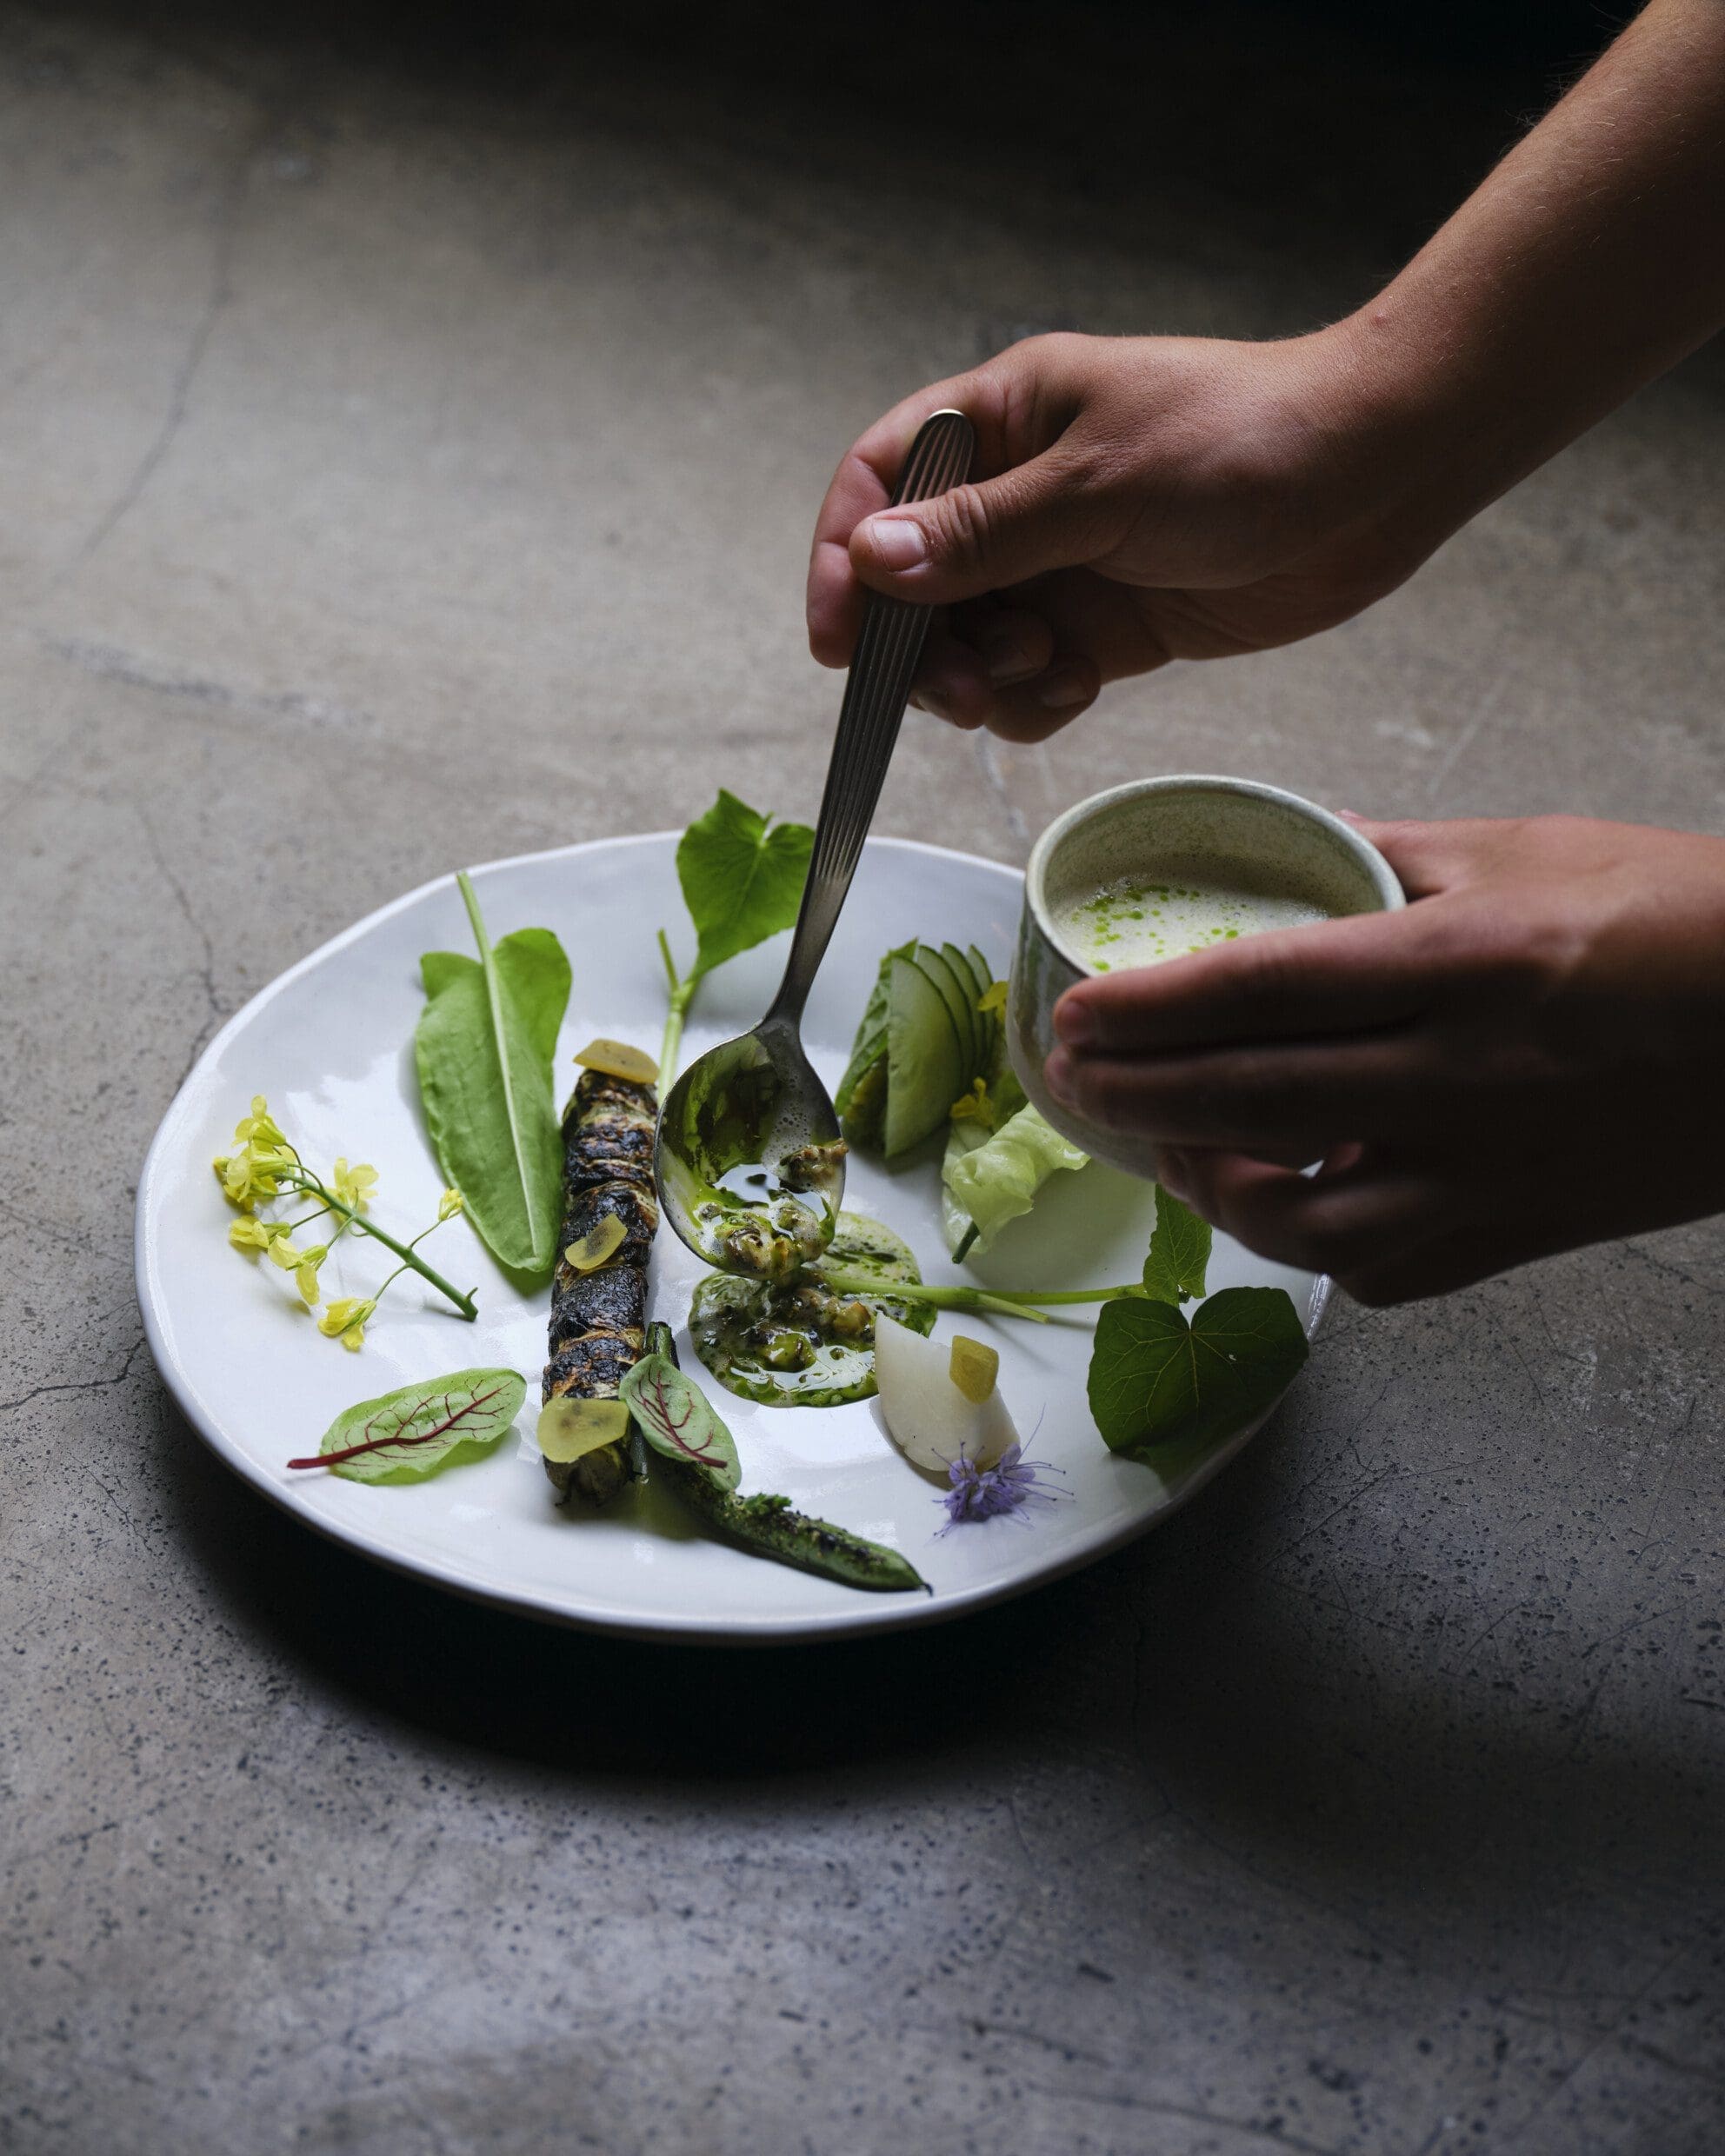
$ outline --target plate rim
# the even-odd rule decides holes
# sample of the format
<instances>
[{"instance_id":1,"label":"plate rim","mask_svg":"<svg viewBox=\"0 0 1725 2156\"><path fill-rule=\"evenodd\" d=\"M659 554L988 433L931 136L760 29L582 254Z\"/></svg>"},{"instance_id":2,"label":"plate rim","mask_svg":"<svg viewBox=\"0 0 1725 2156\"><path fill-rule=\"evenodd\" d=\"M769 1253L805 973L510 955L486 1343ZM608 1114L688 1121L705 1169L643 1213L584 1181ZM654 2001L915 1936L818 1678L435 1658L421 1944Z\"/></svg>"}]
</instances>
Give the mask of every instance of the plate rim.
<instances>
[{"instance_id":1,"label":"plate rim","mask_svg":"<svg viewBox=\"0 0 1725 2156\"><path fill-rule=\"evenodd\" d=\"M875 1597L822 1616L749 1618L726 1616L703 1622L616 1611L603 1604L571 1608L530 1588L505 1592L450 1559L416 1559L378 1545L354 1527L319 1517L234 1442L205 1407L190 1375L167 1346L160 1313L150 1228L163 1158L199 1076L243 1025L310 969L434 891L456 884L456 871L447 871L400 894L314 948L252 995L211 1037L178 1083L146 1150L135 1201L133 1270L145 1338L157 1373L186 1421L219 1461L297 1524L384 1568L491 1608L589 1634L661 1644L720 1647L776 1647L907 1630L959 1618L1047 1586L1116 1553L1161 1524L1199 1494L1262 1430L1286 1396L1209 1455L1168 1503L1142 1515L1103 1521L1047 1561L1005 1580L989 1581L937 1595ZM576 857L596 849L660 843L683 835L674 828L600 837L470 864L469 875ZM913 852L983 868L1022 888L1023 872L1004 862L924 841L885 835L869 836L865 846ZM1332 1281L1315 1275L1305 1332L1315 1338L1329 1308Z\"/></svg>"}]
</instances>

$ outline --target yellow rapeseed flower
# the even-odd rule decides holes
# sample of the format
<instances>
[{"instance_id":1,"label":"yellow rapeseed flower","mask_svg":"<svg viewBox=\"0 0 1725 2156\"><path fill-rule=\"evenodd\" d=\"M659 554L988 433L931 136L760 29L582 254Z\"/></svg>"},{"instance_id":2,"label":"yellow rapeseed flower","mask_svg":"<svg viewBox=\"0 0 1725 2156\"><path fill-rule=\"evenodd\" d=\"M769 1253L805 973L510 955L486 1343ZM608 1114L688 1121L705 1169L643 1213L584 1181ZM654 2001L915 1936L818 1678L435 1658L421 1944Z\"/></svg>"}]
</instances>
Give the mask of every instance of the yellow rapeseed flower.
<instances>
[{"instance_id":1,"label":"yellow rapeseed flower","mask_svg":"<svg viewBox=\"0 0 1725 2156\"><path fill-rule=\"evenodd\" d=\"M309 1247L296 1254L297 1261L295 1272L296 1286L307 1308L315 1308L319 1299L318 1269L328 1256L328 1245Z\"/></svg>"},{"instance_id":2,"label":"yellow rapeseed flower","mask_svg":"<svg viewBox=\"0 0 1725 2156\"><path fill-rule=\"evenodd\" d=\"M229 1201L243 1212L251 1213L258 1198L272 1198L279 1192L278 1171L290 1163L284 1155L255 1141L249 1141L237 1153L213 1163Z\"/></svg>"},{"instance_id":3,"label":"yellow rapeseed flower","mask_svg":"<svg viewBox=\"0 0 1725 2156\"><path fill-rule=\"evenodd\" d=\"M364 1325L376 1308L375 1299L348 1297L331 1302L317 1321L319 1331L327 1337L338 1338L350 1351L357 1352L363 1345Z\"/></svg>"},{"instance_id":4,"label":"yellow rapeseed flower","mask_svg":"<svg viewBox=\"0 0 1725 2156\"><path fill-rule=\"evenodd\" d=\"M249 1214L231 1222L229 1233L229 1241L234 1248L245 1252L254 1253L270 1250L275 1239L271 1233L273 1224L262 1222Z\"/></svg>"},{"instance_id":5,"label":"yellow rapeseed flower","mask_svg":"<svg viewBox=\"0 0 1725 2156\"><path fill-rule=\"evenodd\" d=\"M286 1144L284 1134L268 1112L265 1096L259 1095L252 1097L250 1113L236 1125L235 1138L243 1143L258 1142L270 1148L283 1148Z\"/></svg>"},{"instance_id":6,"label":"yellow rapeseed flower","mask_svg":"<svg viewBox=\"0 0 1725 2156\"><path fill-rule=\"evenodd\" d=\"M359 1163L350 1168L343 1155L335 1161L330 1188L342 1203L361 1212L368 1208L369 1194L378 1181L377 1170L369 1164Z\"/></svg>"},{"instance_id":7,"label":"yellow rapeseed flower","mask_svg":"<svg viewBox=\"0 0 1725 2156\"><path fill-rule=\"evenodd\" d=\"M463 1194L457 1188L452 1187L445 1189L440 1199L437 1209L437 1216L440 1222L462 1213L465 1208Z\"/></svg>"},{"instance_id":8,"label":"yellow rapeseed flower","mask_svg":"<svg viewBox=\"0 0 1725 2156\"><path fill-rule=\"evenodd\" d=\"M993 1115L992 1106L989 1100L986 1081L979 1076L975 1080L969 1091L952 1104L949 1112L951 1121L959 1121L973 1120L990 1124Z\"/></svg>"}]
</instances>

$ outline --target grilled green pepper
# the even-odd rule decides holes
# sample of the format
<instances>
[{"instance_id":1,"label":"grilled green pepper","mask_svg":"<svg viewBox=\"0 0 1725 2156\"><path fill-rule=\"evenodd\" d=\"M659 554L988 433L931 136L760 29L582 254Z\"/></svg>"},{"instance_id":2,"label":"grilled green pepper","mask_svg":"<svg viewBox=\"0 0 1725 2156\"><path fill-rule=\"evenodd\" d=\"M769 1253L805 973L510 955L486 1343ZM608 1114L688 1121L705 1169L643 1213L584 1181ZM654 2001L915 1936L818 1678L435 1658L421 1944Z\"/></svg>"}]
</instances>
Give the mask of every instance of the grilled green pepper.
<instances>
[{"instance_id":1,"label":"grilled green pepper","mask_svg":"<svg viewBox=\"0 0 1725 2156\"><path fill-rule=\"evenodd\" d=\"M830 1523L792 1510L788 1498L766 1494L740 1499L706 1467L655 1449L652 1473L666 1481L682 1502L709 1526L754 1553L856 1588L880 1591L929 1590L913 1567L898 1553ZM656 1321L647 1328L645 1351L677 1363L673 1337L668 1326Z\"/></svg>"}]
</instances>

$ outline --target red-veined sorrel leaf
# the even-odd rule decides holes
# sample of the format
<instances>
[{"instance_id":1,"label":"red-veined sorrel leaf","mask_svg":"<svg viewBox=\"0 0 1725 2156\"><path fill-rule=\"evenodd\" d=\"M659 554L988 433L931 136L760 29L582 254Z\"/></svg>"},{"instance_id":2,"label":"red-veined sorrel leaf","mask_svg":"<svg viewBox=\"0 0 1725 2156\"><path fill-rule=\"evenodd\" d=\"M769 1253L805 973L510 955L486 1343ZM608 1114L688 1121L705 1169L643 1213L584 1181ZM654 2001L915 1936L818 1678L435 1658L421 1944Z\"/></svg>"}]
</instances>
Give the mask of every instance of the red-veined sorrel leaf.
<instances>
[{"instance_id":1,"label":"red-veined sorrel leaf","mask_svg":"<svg viewBox=\"0 0 1725 2156\"><path fill-rule=\"evenodd\" d=\"M325 1434L317 1455L288 1461L292 1470L324 1467L350 1480L376 1483L404 1483L418 1481L446 1465L483 1455L507 1433L523 1401L526 1386L521 1374L502 1367L464 1370L417 1383L346 1408Z\"/></svg>"},{"instance_id":2,"label":"red-veined sorrel leaf","mask_svg":"<svg viewBox=\"0 0 1725 2156\"><path fill-rule=\"evenodd\" d=\"M620 1393L648 1442L667 1457L703 1467L722 1488L734 1491L740 1476L740 1466L732 1437L701 1390L686 1378L667 1355L654 1354L639 1360L621 1383Z\"/></svg>"}]
</instances>

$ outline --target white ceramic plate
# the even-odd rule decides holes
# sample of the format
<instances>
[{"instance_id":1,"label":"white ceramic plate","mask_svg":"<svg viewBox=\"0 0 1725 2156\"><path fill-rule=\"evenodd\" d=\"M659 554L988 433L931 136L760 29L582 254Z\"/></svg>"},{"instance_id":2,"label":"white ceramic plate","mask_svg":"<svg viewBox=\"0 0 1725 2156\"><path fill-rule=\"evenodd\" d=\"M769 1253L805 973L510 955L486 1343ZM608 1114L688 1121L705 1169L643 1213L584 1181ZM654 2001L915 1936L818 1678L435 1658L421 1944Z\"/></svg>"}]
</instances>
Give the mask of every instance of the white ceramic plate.
<instances>
[{"instance_id":1,"label":"white ceramic plate","mask_svg":"<svg viewBox=\"0 0 1725 2156\"><path fill-rule=\"evenodd\" d=\"M230 1249L230 1213L210 1166L257 1091L307 1158L323 1167L340 1153L380 1169L373 1210L383 1225L411 1232L432 1217L443 1181L422 1133L412 1055L423 951L470 948L470 929L452 878L402 897L308 957L250 1002L210 1044L183 1085L153 1141L138 1194L139 1295L152 1353L181 1407L220 1457L276 1502L363 1554L471 1596L552 1619L639 1635L745 1643L834 1636L942 1620L1025 1589L1109 1553L1170 1512L1240 1450L1249 1432L1156 1470L1109 1454L1087 1413L1084 1386L1094 1312L1040 1326L965 1316L962 1328L1000 1346L1002 1385L1030 1456L1054 1464L1062 1501L943 1534L939 1489L893 1450L872 1401L833 1409L769 1409L709 1387L737 1441L746 1491L763 1489L903 1552L933 1587L933 1595L864 1594L747 1555L703 1535L669 1496L648 1486L600 1512L556 1507L532 1443L549 1294L520 1294L461 1219L439 1229L426 1254L460 1287L477 1283L480 1320L469 1326L408 1275L384 1301L357 1356L317 1334L283 1273ZM658 927L685 953L692 942L674 873L675 835L663 834L524 856L473 872L490 934L543 924L562 936L576 979L559 1053L559 1099L574 1075L569 1057L596 1033L656 1046L664 1011ZM886 1221L912 1244L928 1277L1052 1288L1136 1279L1155 1213L1151 1188L1097 1165L1056 1179L967 1274L945 1261L935 1149L897 1173L854 1157L846 1203ZM976 944L1003 973L1016 937L1022 878L1003 866L903 841L870 841L809 1009L804 1038L823 1079L836 1084L882 950L913 936ZM416 1486L374 1487L287 1468L350 1403L437 1373L486 1364L518 1367L530 1385L516 1441ZM755 1022L777 982L787 939L781 936L703 982L685 1040L689 1056ZM1284 1285L1310 1330L1320 1315L1326 1282L1268 1264L1219 1237L1209 1285ZM684 1326L698 1264L664 1228L652 1259L651 1312L676 1322L684 1368L701 1376ZM342 1241L323 1274L326 1296L365 1292L383 1276L379 1246L358 1236Z\"/></svg>"}]
</instances>

